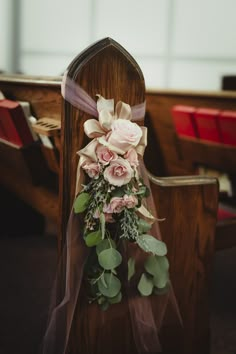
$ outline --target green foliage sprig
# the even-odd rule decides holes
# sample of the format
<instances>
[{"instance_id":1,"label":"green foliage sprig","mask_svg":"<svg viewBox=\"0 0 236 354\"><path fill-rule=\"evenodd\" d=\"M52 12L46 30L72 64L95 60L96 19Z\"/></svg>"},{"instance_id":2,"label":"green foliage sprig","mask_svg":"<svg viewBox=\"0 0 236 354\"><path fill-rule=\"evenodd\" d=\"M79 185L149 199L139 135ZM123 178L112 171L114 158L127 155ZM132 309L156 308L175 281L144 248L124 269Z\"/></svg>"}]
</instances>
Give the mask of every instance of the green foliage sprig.
<instances>
[{"instance_id":1,"label":"green foliage sprig","mask_svg":"<svg viewBox=\"0 0 236 354\"><path fill-rule=\"evenodd\" d=\"M137 211L142 203L142 199L149 195L149 191L141 179L133 177L129 183L120 187L110 185L104 178L103 173L96 179L91 179L88 184L84 185L81 191L74 202L74 213L84 213L84 240L87 246L91 248L91 252L86 267L86 271L89 288L89 301L92 302L96 301L105 311L112 304L119 303L122 299L122 285L119 273L119 268L123 261L121 252L120 251L122 242L130 242L135 243L140 249L148 254L144 264L143 271L137 284L137 289L142 296L148 296L152 294L162 293L168 289L169 279L169 264L166 257L167 251L165 243L157 239L148 233L151 228L151 224L144 218L140 217ZM114 197L119 198L125 198L125 196L135 196L137 203L131 207L127 205L123 207L118 211L108 214L104 211L104 207L108 205ZM135 274L135 259L130 258L127 265L128 270L127 279L130 282Z\"/></svg>"}]
</instances>

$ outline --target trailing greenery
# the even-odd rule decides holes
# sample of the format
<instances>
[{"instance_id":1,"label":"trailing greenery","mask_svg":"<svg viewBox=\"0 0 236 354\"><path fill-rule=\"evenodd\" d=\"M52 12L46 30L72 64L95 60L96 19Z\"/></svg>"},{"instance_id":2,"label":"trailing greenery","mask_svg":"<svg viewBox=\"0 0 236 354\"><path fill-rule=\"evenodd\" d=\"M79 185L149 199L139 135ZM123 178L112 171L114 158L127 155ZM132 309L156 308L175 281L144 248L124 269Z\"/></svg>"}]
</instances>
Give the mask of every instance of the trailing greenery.
<instances>
[{"instance_id":1,"label":"trailing greenery","mask_svg":"<svg viewBox=\"0 0 236 354\"><path fill-rule=\"evenodd\" d=\"M169 280L169 265L166 255L167 251L165 243L148 234L151 228L150 222L139 216L138 211L143 199L149 194L148 188L144 185L142 180L138 180L135 176L128 184L119 187L110 186L101 174L98 179L91 179L87 185L84 185L82 190L75 200L74 207L74 213L84 213L84 239L87 246L91 248L91 253L86 266L86 270L89 287L89 301L92 302L96 301L104 311L112 304L119 303L122 299L122 283L119 275L122 262L121 244L130 242L134 243L143 251L147 253L146 261L143 266L143 272L139 277L137 284L137 289L142 296L147 296L160 293L168 288ZM114 198L126 199L130 196L135 196L136 205L128 204L123 206L117 211L115 210L109 214L104 211L111 203ZM126 279L130 282L136 273L136 266L134 258L129 258L127 266L128 270Z\"/></svg>"}]
</instances>

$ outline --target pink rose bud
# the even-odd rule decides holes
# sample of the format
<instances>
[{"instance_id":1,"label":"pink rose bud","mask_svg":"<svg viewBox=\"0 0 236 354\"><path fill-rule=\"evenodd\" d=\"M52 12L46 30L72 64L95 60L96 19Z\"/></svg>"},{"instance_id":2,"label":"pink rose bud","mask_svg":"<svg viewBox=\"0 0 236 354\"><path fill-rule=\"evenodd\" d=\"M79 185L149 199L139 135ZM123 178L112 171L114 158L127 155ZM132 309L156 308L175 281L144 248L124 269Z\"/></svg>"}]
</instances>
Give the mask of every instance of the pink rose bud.
<instances>
[{"instance_id":1,"label":"pink rose bud","mask_svg":"<svg viewBox=\"0 0 236 354\"><path fill-rule=\"evenodd\" d=\"M99 145L96 150L96 152L98 159L103 165L107 165L108 164L112 161L117 159L118 157L118 155L114 152L110 150L105 146L101 145Z\"/></svg>"}]
</instances>

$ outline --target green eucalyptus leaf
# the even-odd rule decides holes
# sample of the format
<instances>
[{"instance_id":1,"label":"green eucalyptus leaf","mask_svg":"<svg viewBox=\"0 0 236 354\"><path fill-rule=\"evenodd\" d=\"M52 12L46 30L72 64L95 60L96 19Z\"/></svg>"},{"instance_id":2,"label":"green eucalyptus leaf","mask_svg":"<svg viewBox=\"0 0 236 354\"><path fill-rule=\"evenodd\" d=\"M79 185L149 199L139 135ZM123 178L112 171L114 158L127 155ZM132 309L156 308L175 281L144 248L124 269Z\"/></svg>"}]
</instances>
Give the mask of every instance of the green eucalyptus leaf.
<instances>
[{"instance_id":1,"label":"green eucalyptus leaf","mask_svg":"<svg viewBox=\"0 0 236 354\"><path fill-rule=\"evenodd\" d=\"M105 277L103 272L100 278L101 279L101 283L102 282L104 287L107 288L108 288L108 286L105 280Z\"/></svg>"},{"instance_id":2,"label":"green eucalyptus leaf","mask_svg":"<svg viewBox=\"0 0 236 354\"><path fill-rule=\"evenodd\" d=\"M121 264L122 260L122 256L121 255L117 250L113 248L109 248L104 250L98 254L98 259L100 266L106 270L111 270L117 267Z\"/></svg>"},{"instance_id":3,"label":"green eucalyptus leaf","mask_svg":"<svg viewBox=\"0 0 236 354\"><path fill-rule=\"evenodd\" d=\"M156 288L155 286L154 290L154 294L159 295L163 295L168 293L170 289L170 282L168 281L165 287L161 288Z\"/></svg>"},{"instance_id":4,"label":"green eucalyptus leaf","mask_svg":"<svg viewBox=\"0 0 236 354\"><path fill-rule=\"evenodd\" d=\"M108 287L105 287L101 278L98 281L98 288L102 295L103 295L109 298L113 298L119 294L121 287L121 283L119 279L111 273L105 273L104 276L104 280L107 286Z\"/></svg>"},{"instance_id":5,"label":"green eucalyptus leaf","mask_svg":"<svg viewBox=\"0 0 236 354\"><path fill-rule=\"evenodd\" d=\"M111 239L107 240L109 239L105 239L101 241L96 247L96 251L97 255L103 251L110 248L116 248L116 246L115 242Z\"/></svg>"},{"instance_id":6,"label":"green eucalyptus leaf","mask_svg":"<svg viewBox=\"0 0 236 354\"><path fill-rule=\"evenodd\" d=\"M101 213L99 219L100 219L101 231L102 235L102 239L104 239L105 235L105 217L104 213Z\"/></svg>"},{"instance_id":7,"label":"green eucalyptus leaf","mask_svg":"<svg viewBox=\"0 0 236 354\"><path fill-rule=\"evenodd\" d=\"M148 276L144 273L143 273L138 284L138 289L141 295L146 296L148 296L152 294L153 288L154 287L152 279L148 278Z\"/></svg>"},{"instance_id":8,"label":"green eucalyptus leaf","mask_svg":"<svg viewBox=\"0 0 236 354\"><path fill-rule=\"evenodd\" d=\"M138 227L140 233L144 233L150 230L152 226L152 225L143 219L139 219L138 226Z\"/></svg>"},{"instance_id":9,"label":"green eucalyptus leaf","mask_svg":"<svg viewBox=\"0 0 236 354\"><path fill-rule=\"evenodd\" d=\"M116 297L110 298L108 300L111 305L112 304L120 303L122 299L122 295L120 291L118 294L119 295L114 296Z\"/></svg>"},{"instance_id":10,"label":"green eucalyptus leaf","mask_svg":"<svg viewBox=\"0 0 236 354\"><path fill-rule=\"evenodd\" d=\"M128 281L131 279L135 272L135 260L133 258L129 258L128 263Z\"/></svg>"},{"instance_id":11,"label":"green eucalyptus leaf","mask_svg":"<svg viewBox=\"0 0 236 354\"><path fill-rule=\"evenodd\" d=\"M166 286L169 281L169 277L167 273L167 275L163 274L162 274L158 276L153 278L153 282L154 286L161 289L166 287Z\"/></svg>"},{"instance_id":12,"label":"green eucalyptus leaf","mask_svg":"<svg viewBox=\"0 0 236 354\"><path fill-rule=\"evenodd\" d=\"M165 273L167 272L168 274L169 267L169 263L167 257L163 256L158 256L150 255L146 260L144 264L145 270L150 274L154 276L158 275L160 272Z\"/></svg>"},{"instance_id":13,"label":"green eucalyptus leaf","mask_svg":"<svg viewBox=\"0 0 236 354\"><path fill-rule=\"evenodd\" d=\"M92 232L86 235L84 239L86 244L88 247L92 247L98 245L102 240L102 235L101 230L97 230L97 231Z\"/></svg>"},{"instance_id":14,"label":"green eucalyptus leaf","mask_svg":"<svg viewBox=\"0 0 236 354\"><path fill-rule=\"evenodd\" d=\"M137 239L137 243L141 249L142 249L146 252L150 252L151 253L159 256L163 256L167 254L167 248L165 243L161 241L158 240L152 236L147 234L141 234Z\"/></svg>"},{"instance_id":15,"label":"green eucalyptus leaf","mask_svg":"<svg viewBox=\"0 0 236 354\"><path fill-rule=\"evenodd\" d=\"M74 212L76 213L80 213L86 210L88 206L90 198L91 198L89 193L83 192L79 194L75 200L74 205Z\"/></svg>"},{"instance_id":16,"label":"green eucalyptus leaf","mask_svg":"<svg viewBox=\"0 0 236 354\"><path fill-rule=\"evenodd\" d=\"M164 288L169 280L169 271L168 273L169 267L169 263L167 257L163 256L149 256L146 260L144 265L145 269L149 274L153 275L153 282L156 288Z\"/></svg>"}]
</instances>

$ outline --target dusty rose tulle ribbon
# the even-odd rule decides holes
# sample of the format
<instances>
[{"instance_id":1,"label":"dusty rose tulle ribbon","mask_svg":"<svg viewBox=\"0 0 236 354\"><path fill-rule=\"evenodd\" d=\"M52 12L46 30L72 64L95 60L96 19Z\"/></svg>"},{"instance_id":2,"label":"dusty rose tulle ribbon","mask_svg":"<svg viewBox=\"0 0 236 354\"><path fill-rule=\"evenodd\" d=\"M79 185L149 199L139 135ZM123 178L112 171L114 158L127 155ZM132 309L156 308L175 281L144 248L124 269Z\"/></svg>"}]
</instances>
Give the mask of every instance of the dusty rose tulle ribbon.
<instances>
[{"instance_id":1,"label":"dusty rose tulle ribbon","mask_svg":"<svg viewBox=\"0 0 236 354\"><path fill-rule=\"evenodd\" d=\"M67 349L68 342L74 314L79 295L81 283L83 277L84 267L89 253L89 249L85 245L83 238L79 231L80 227L79 217L72 210L69 218L66 237L66 242L62 256L62 264L66 264L65 277L65 290L63 296L61 294L61 286L63 270L60 265L57 277L55 282L47 329L43 342L41 350L41 354L65 354ZM159 311L153 317L152 302L151 297L132 296L133 291L131 286L127 285L128 304L134 340L139 354L152 353L158 353L161 349L158 334L162 324L168 302L172 302L175 310L179 315L178 309L172 287L168 295L159 297L155 296L155 301L159 301ZM62 87L62 94L65 99L75 107L95 117L98 117L96 102L77 84L68 77L66 72L63 78ZM133 120L139 120L143 119L145 112L145 102L130 108L132 109ZM152 196L146 199L146 205L155 217L156 214ZM146 184L150 187L144 165L140 158L140 173L144 179ZM154 222L152 229L152 234L159 239L161 239L158 223ZM138 249L131 256L138 259L140 251Z\"/></svg>"}]
</instances>

